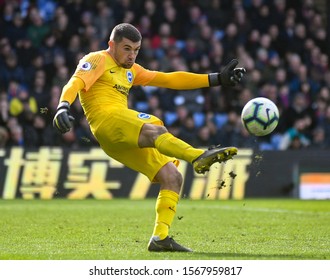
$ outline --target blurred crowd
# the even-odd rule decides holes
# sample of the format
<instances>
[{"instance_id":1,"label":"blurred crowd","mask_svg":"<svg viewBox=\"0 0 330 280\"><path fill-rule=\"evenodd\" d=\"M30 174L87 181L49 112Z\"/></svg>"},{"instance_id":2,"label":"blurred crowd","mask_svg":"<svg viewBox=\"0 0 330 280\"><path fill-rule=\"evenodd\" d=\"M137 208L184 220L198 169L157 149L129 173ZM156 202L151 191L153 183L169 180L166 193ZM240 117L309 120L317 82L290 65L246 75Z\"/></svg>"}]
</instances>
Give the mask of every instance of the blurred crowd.
<instances>
[{"instance_id":1,"label":"blurred crowd","mask_svg":"<svg viewBox=\"0 0 330 280\"><path fill-rule=\"evenodd\" d=\"M143 36L142 46L137 61L146 68L166 72L184 70L200 73L217 72L233 58L239 59L239 67L244 67L248 70L241 85L234 88L217 87L186 91L179 91L150 87L133 87L129 99L130 106L137 110L155 115L162 119L170 132L195 146L207 146L217 144L266 150L309 149L330 149L330 74L325 19L313 0L162 0L101 0L97 1L73 0L60 1L46 0L0 0L0 147L21 146L35 148L42 146L64 146L76 148L98 145L90 131L77 98L72 107L72 113L76 119L74 129L61 136L51 125L62 88L75 70L78 61L88 52L106 49L111 30L117 23L128 22L136 26ZM276 103L280 111L280 123L271 135L258 138L250 136L243 127L240 118L240 113L246 101L258 96L267 97Z\"/></svg>"}]
</instances>

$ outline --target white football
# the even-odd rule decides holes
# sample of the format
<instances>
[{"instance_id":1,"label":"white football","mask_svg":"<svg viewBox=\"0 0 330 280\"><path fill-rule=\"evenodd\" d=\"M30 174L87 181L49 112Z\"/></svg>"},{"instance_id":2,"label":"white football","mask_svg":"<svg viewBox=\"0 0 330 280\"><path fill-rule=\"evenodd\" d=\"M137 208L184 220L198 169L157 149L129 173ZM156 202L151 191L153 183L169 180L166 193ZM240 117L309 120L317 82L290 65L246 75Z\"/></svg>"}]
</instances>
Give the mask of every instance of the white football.
<instances>
[{"instance_id":1,"label":"white football","mask_svg":"<svg viewBox=\"0 0 330 280\"><path fill-rule=\"evenodd\" d=\"M274 102L267 98L261 97L257 97L247 102L242 111L241 115L241 119L244 126L251 135L260 136L264 136L269 134L274 131L278 124L279 120L279 111L277 107Z\"/></svg>"}]
</instances>

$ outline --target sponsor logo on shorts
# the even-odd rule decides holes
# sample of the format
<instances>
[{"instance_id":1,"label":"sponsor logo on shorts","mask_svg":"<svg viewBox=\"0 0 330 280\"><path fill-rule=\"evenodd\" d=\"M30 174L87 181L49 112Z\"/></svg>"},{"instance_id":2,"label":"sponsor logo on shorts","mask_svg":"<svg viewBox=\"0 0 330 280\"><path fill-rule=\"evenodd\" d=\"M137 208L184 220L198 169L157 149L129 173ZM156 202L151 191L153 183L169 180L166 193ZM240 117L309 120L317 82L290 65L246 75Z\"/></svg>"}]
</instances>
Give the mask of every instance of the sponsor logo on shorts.
<instances>
[{"instance_id":1,"label":"sponsor logo on shorts","mask_svg":"<svg viewBox=\"0 0 330 280\"><path fill-rule=\"evenodd\" d=\"M150 119L151 117L151 115L144 113L139 113L138 116L138 118L143 119Z\"/></svg>"},{"instance_id":2,"label":"sponsor logo on shorts","mask_svg":"<svg viewBox=\"0 0 330 280\"><path fill-rule=\"evenodd\" d=\"M132 83L133 77L133 75L131 71L129 69L129 72L128 70L126 74L128 82L131 83Z\"/></svg>"}]
</instances>

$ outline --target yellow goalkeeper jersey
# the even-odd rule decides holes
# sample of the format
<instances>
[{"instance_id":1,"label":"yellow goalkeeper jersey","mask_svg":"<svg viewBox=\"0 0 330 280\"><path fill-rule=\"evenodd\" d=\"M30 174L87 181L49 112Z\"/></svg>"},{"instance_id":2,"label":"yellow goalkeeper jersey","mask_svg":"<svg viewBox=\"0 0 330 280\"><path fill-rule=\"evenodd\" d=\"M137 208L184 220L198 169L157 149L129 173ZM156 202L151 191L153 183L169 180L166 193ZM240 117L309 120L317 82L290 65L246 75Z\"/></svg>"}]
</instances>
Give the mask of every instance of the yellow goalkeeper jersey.
<instances>
[{"instance_id":1,"label":"yellow goalkeeper jersey","mask_svg":"<svg viewBox=\"0 0 330 280\"><path fill-rule=\"evenodd\" d=\"M85 85L84 89L79 92L80 101L88 120L91 125L98 123L98 119L102 118L102 111L117 110L123 108L127 109L128 105L128 101L127 97L130 89L133 85L145 85L153 79L157 72L148 70L135 63L132 68L126 69L118 66L108 52L104 50L96 52L92 52L84 57L79 64L73 76L82 79Z\"/></svg>"}]
</instances>

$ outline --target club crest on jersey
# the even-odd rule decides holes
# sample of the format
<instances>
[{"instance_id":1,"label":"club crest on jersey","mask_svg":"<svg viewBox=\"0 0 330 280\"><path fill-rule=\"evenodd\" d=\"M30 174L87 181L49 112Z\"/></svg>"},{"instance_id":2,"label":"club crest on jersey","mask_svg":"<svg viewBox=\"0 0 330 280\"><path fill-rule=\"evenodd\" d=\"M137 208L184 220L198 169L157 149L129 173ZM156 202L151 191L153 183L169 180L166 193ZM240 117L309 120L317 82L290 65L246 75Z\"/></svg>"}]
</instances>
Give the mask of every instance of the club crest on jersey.
<instances>
[{"instance_id":1,"label":"club crest on jersey","mask_svg":"<svg viewBox=\"0 0 330 280\"><path fill-rule=\"evenodd\" d=\"M148 114L144 113L139 113L138 116L138 118L143 119L149 119L152 117Z\"/></svg>"},{"instance_id":2,"label":"club crest on jersey","mask_svg":"<svg viewBox=\"0 0 330 280\"><path fill-rule=\"evenodd\" d=\"M129 69L129 72L128 70L126 74L128 82L131 83L132 83L133 77L133 75L131 71Z\"/></svg>"},{"instance_id":3,"label":"club crest on jersey","mask_svg":"<svg viewBox=\"0 0 330 280\"><path fill-rule=\"evenodd\" d=\"M84 62L80 67L81 69L87 71L91 69L92 67L92 65L88 62Z\"/></svg>"}]
</instances>

